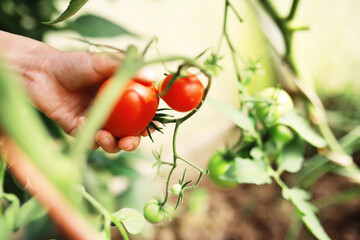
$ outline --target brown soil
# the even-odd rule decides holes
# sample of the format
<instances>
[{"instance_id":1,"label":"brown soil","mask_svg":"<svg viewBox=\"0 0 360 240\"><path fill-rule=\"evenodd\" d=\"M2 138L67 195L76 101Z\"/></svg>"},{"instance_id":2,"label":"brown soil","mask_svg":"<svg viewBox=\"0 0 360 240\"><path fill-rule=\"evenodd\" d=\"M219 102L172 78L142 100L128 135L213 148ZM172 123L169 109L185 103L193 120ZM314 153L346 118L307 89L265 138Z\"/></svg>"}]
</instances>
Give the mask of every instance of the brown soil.
<instances>
[{"instance_id":1,"label":"brown soil","mask_svg":"<svg viewBox=\"0 0 360 240\"><path fill-rule=\"evenodd\" d=\"M294 211L294 207L287 201L282 199L279 187L275 184L259 186L251 185L240 185L233 189L229 190L221 190L215 187L204 179L202 187L209 191L209 195L208 201L204 201L203 211L195 213L187 210L189 204L185 203L177 210L178 216L170 222L164 223L156 227L156 240L252 240L278 240L285 239ZM318 215L326 231L333 240L353 240L360 239L360 198L355 198L345 204L338 206L333 205L320 210ZM317 199L335 194L346 189L350 189L356 187L356 185L348 182L345 178L328 174L317 182L312 188L313 199ZM300 225L300 233L297 237L287 237L292 240L315 239L304 227ZM135 239L150 239L148 238L138 237ZM189 199L189 192L186 197Z\"/></svg>"}]
</instances>

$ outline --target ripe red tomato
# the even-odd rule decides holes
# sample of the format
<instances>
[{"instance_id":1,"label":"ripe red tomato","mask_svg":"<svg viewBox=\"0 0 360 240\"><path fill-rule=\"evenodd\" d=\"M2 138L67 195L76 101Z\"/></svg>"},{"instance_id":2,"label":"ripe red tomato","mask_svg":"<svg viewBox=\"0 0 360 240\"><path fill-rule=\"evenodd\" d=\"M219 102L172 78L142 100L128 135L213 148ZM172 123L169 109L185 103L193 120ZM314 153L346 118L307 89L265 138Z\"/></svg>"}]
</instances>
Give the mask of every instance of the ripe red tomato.
<instances>
[{"instance_id":1,"label":"ripe red tomato","mask_svg":"<svg viewBox=\"0 0 360 240\"><path fill-rule=\"evenodd\" d=\"M116 137L133 136L139 135L148 125L156 114L159 102L158 93L156 87L151 83L145 83L134 80L130 80L124 88L123 93L119 98L115 106L103 127L103 128L111 133ZM99 92L101 92L105 85L111 81L111 77L101 85Z\"/></svg>"},{"instance_id":2,"label":"ripe red tomato","mask_svg":"<svg viewBox=\"0 0 360 240\"><path fill-rule=\"evenodd\" d=\"M168 105L168 106L177 111L182 112L186 112L191 110L197 107L201 103L204 93L204 88L201 82L196 75L190 75L186 77L179 78L174 82L169 90L163 95L161 97ZM173 75L169 75L159 84L158 89L160 94L165 91Z\"/></svg>"}]
</instances>

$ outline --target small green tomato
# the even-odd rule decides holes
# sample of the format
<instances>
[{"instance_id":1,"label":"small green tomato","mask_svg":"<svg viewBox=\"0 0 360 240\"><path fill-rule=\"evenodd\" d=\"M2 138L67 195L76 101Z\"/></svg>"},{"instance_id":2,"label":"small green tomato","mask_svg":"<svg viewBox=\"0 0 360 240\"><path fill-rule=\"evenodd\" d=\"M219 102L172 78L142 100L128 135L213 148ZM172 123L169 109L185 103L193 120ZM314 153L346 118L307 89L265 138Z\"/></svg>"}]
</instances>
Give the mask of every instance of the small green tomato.
<instances>
[{"instance_id":1,"label":"small green tomato","mask_svg":"<svg viewBox=\"0 0 360 240\"><path fill-rule=\"evenodd\" d=\"M284 90L276 88L271 87L263 90L258 94L261 99L267 102L256 103L256 109L257 115L262 122L276 122L278 118L282 116L285 113L293 109L293 102L291 98Z\"/></svg>"},{"instance_id":2,"label":"small green tomato","mask_svg":"<svg viewBox=\"0 0 360 240\"><path fill-rule=\"evenodd\" d=\"M182 186L179 184L174 184L173 186L172 184L171 190L170 188L172 194L176 196L178 196L180 193L182 189Z\"/></svg>"},{"instance_id":3,"label":"small green tomato","mask_svg":"<svg viewBox=\"0 0 360 240\"><path fill-rule=\"evenodd\" d=\"M224 154L221 152L216 152L212 157L209 162L208 166L210 179L218 186L222 188L231 188L237 185L237 183L236 182L228 181L220 179L220 176L225 173L234 162L233 160L227 160L224 158Z\"/></svg>"},{"instance_id":4,"label":"small green tomato","mask_svg":"<svg viewBox=\"0 0 360 240\"><path fill-rule=\"evenodd\" d=\"M144 207L144 216L148 222L149 221L151 223L157 223L162 222L165 216L165 211L157 200L154 199L147 202Z\"/></svg>"},{"instance_id":5,"label":"small green tomato","mask_svg":"<svg viewBox=\"0 0 360 240\"><path fill-rule=\"evenodd\" d=\"M294 135L292 131L287 127L283 125L276 125L270 129L270 135L271 139L283 145L284 145L291 141L294 137Z\"/></svg>"}]
</instances>

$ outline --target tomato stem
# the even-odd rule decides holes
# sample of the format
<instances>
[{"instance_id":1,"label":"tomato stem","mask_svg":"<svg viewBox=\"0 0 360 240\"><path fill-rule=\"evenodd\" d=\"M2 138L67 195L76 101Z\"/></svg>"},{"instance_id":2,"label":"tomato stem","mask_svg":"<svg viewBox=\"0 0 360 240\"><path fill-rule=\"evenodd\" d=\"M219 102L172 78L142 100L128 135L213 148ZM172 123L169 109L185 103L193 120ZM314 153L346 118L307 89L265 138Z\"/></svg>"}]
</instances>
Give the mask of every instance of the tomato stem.
<instances>
[{"instance_id":1,"label":"tomato stem","mask_svg":"<svg viewBox=\"0 0 360 240\"><path fill-rule=\"evenodd\" d=\"M111 240L111 231L110 233L111 222L113 222L118 228L120 232L125 240L129 240L128 236L124 228L116 218L106 209L94 198L88 193L86 191L84 187L83 186L79 186L79 190L84 198L96 209L98 210L100 214L104 217L104 231L108 240Z\"/></svg>"}]
</instances>

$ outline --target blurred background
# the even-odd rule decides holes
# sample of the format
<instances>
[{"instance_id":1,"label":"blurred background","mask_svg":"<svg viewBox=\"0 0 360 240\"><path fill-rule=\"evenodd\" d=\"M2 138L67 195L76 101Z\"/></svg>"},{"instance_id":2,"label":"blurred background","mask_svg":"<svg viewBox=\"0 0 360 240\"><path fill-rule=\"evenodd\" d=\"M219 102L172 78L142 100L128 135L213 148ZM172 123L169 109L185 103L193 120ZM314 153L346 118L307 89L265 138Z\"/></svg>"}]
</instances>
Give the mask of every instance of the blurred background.
<instances>
[{"instance_id":1,"label":"blurred background","mask_svg":"<svg viewBox=\"0 0 360 240\"><path fill-rule=\"evenodd\" d=\"M87 45L73 38L84 38L92 42L111 45L123 49L132 43L141 49L155 36L159 41L150 49L148 58L170 55L183 55L193 58L207 48L216 48L221 34L223 21L224 1L212 0L125 0L91 1L73 18L59 25L49 26L40 23L54 18L67 7L68 1L18 0L1 0L0 5L0 29L42 40L52 46L65 51L74 50L94 50ZM309 26L311 31L300 31L295 35L294 54L303 81L314 88L328 109L329 121L337 136L341 136L358 124L360 117L360 50L359 46L360 38L360 2L356 0L302 0L294 24L298 27ZM275 185L257 186L241 185L230 191L219 190L205 177L197 190L186 194L184 203L173 220L155 226L148 224L139 239L248 239L284 239L291 217L291 205L279 199L280 191ZM139 150L133 153L122 153L110 156L100 151L90 152L89 162L92 166L86 176L88 191L107 207L114 210L125 206L141 210L145 202L165 189L164 179L158 177L155 182L156 169L151 167L154 162L152 150L162 151L163 160L171 160L171 139L173 128L169 125L162 134L156 132L153 136L155 143L143 138ZM266 19L259 17L251 0L232 1L245 22L239 23L234 16L229 22L228 29L232 39L245 61L260 60L264 74L256 75L249 86L249 92L254 93L264 88L278 84L277 74L274 66L277 62L268 42L273 43L278 52L284 52L284 47L279 35ZM181 126L177 143L179 155L203 168L207 168L207 162L217 149L221 149L239 136L229 120L205 104L201 111ZM336 208L321 216L325 222L325 228L334 239L360 239L360 229L357 223L360 219L360 200L353 199L340 209ZM235 106L239 105L236 77L228 49L224 46L222 50L224 57L221 63L224 69L214 80L209 97ZM314 188L312 195L316 198L348 188L353 184L337 176L324 176ZM43 220L42 227L32 229L32 234L25 237L18 233L20 239L35 239L46 238L46 233L54 230L48 220ZM272 0L280 13L286 14L292 2L288 0ZM161 80L165 71L164 66L153 66ZM104 30L94 19L106 22L109 31ZM183 172L179 170L173 177L175 183ZM305 231L300 239L312 239ZM190 176L196 178L196 172L189 171ZM12 188L22 196L21 189ZM169 64L169 68L175 70L176 66ZM262 31L268 33L267 38ZM163 167L165 173L169 170Z\"/></svg>"}]
</instances>

